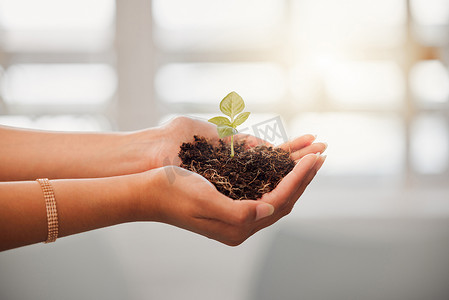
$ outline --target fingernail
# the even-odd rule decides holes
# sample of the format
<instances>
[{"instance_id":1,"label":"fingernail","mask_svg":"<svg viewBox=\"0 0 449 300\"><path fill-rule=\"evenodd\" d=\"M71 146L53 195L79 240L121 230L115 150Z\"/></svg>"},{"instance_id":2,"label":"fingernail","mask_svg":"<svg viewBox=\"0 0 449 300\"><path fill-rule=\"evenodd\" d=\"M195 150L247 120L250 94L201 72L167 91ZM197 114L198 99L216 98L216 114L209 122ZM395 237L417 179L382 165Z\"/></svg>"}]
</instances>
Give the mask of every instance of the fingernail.
<instances>
[{"instance_id":1,"label":"fingernail","mask_svg":"<svg viewBox=\"0 0 449 300\"><path fill-rule=\"evenodd\" d=\"M326 146L325 147L323 151L324 152L328 147L328 143L324 142L322 143Z\"/></svg>"},{"instance_id":2,"label":"fingernail","mask_svg":"<svg viewBox=\"0 0 449 300\"><path fill-rule=\"evenodd\" d=\"M273 214L274 212L274 207L270 204L266 203L262 203L256 207L256 221L269 216Z\"/></svg>"},{"instance_id":3,"label":"fingernail","mask_svg":"<svg viewBox=\"0 0 449 300\"><path fill-rule=\"evenodd\" d=\"M323 158L323 164L327 158L327 155L324 155Z\"/></svg>"},{"instance_id":4,"label":"fingernail","mask_svg":"<svg viewBox=\"0 0 449 300\"><path fill-rule=\"evenodd\" d=\"M327 157L327 155L322 155L321 158L319 166L317 167L317 171L320 170L325 161Z\"/></svg>"},{"instance_id":5,"label":"fingernail","mask_svg":"<svg viewBox=\"0 0 449 300\"><path fill-rule=\"evenodd\" d=\"M312 165L311 165L309 169L312 169L315 165L318 160L318 159L320 156L320 152L316 152L318 153L315 153L315 160Z\"/></svg>"}]
</instances>

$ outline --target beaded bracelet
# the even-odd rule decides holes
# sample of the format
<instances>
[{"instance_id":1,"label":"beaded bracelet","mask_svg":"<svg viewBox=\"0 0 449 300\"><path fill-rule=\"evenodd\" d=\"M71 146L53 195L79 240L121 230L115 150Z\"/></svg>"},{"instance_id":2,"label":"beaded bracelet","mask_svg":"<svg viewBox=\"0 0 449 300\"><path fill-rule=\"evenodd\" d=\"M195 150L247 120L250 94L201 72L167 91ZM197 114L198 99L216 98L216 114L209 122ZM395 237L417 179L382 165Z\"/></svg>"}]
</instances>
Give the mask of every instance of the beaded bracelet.
<instances>
[{"instance_id":1,"label":"beaded bracelet","mask_svg":"<svg viewBox=\"0 0 449 300\"><path fill-rule=\"evenodd\" d=\"M46 206L47 217L48 229L47 240L43 243L48 243L55 242L58 236L58 217L57 213L56 202L53 188L50 182L46 177L42 179L35 179L40 185L43 192Z\"/></svg>"}]
</instances>

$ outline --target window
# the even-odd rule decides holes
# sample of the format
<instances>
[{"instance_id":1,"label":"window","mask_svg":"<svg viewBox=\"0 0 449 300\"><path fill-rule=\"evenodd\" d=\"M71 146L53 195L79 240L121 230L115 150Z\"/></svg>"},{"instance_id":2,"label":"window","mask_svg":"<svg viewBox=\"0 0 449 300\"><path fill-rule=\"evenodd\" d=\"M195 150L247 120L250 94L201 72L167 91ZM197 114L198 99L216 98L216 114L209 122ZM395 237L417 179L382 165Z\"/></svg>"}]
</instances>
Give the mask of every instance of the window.
<instances>
[{"instance_id":1,"label":"window","mask_svg":"<svg viewBox=\"0 0 449 300\"><path fill-rule=\"evenodd\" d=\"M447 38L449 34L449 6L445 0L383 0L217 1L152 0L152 12L154 23L153 32L158 59L155 68L155 94L159 103L172 113L193 115L206 118L216 112L218 101L231 90L236 90L242 95L253 113L249 120L253 124L280 114L290 136L312 132L330 143L328 151L329 157L323 172L332 178L336 176L375 176L408 179L418 176L434 174L448 174L449 116L449 83Z\"/></svg>"},{"instance_id":2,"label":"window","mask_svg":"<svg viewBox=\"0 0 449 300\"><path fill-rule=\"evenodd\" d=\"M329 157L323 172L331 178L346 176L375 176L408 180L439 177L446 180L449 175L448 149L449 141L449 76L448 70L449 4L444 0L207 0L151 0L134 3L109 0L92 1L20 0L0 0L0 123L42 127L65 123L64 128L88 130L135 129L155 124L148 121L157 118L161 122L177 114L207 117L216 114L218 100L233 89L242 95L252 113L244 130L250 133L254 125L280 115L288 136L311 132L330 142Z\"/></svg>"},{"instance_id":3,"label":"window","mask_svg":"<svg viewBox=\"0 0 449 300\"><path fill-rule=\"evenodd\" d=\"M0 0L0 70L2 70L0 80L0 124L49 129L84 130L106 130L112 128L113 124L106 114L115 97L116 85L116 74L113 56L115 5L114 0L85 1L67 1L45 0L40 1L22 0Z\"/></svg>"}]
</instances>

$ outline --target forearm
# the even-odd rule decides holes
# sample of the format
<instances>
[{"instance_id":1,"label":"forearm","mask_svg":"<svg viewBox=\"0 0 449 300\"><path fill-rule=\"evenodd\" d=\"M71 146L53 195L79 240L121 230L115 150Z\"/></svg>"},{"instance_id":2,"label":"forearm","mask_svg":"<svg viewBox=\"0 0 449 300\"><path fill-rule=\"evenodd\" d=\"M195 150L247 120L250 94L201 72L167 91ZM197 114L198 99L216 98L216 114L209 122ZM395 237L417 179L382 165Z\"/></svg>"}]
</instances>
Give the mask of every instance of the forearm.
<instances>
[{"instance_id":1,"label":"forearm","mask_svg":"<svg viewBox=\"0 0 449 300\"><path fill-rule=\"evenodd\" d=\"M122 175L144 171L150 167L148 162L149 156L148 150L151 146L151 141L157 141L160 135L159 129L155 129L132 133L69 133L26 130L4 127L0 127L0 181L23 180L30 180L45 177L53 179L60 178L89 178ZM147 140L149 144L143 144L141 140Z\"/></svg>"},{"instance_id":2,"label":"forearm","mask_svg":"<svg viewBox=\"0 0 449 300\"><path fill-rule=\"evenodd\" d=\"M51 184L54 190L59 222L59 237L61 237L121 223L133 221L136 213L135 204L139 197L142 183L141 174L94 179L51 180ZM0 251L26 245L45 241L47 237L47 219L45 203L42 190L36 181L23 181L21 182L8 182L0 183Z\"/></svg>"}]
</instances>

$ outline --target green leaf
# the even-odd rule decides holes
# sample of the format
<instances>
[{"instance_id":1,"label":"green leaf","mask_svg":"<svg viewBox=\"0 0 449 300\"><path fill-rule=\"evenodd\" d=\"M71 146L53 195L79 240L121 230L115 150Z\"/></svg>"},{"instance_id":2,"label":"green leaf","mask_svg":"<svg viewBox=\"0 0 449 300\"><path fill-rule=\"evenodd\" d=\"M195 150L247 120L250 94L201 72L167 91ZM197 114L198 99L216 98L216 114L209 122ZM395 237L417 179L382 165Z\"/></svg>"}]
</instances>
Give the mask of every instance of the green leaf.
<instances>
[{"instance_id":1,"label":"green leaf","mask_svg":"<svg viewBox=\"0 0 449 300\"><path fill-rule=\"evenodd\" d=\"M208 122L210 122L218 126L219 125L226 125L231 126L231 123L229 119L225 117L217 116L219 117L214 117L208 120Z\"/></svg>"},{"instance_id":2,"label":"green leaf","mask_svg":"<svg viewBox=\"0 0 449 300\"><path fill-rule=\"evenodd\" d=\"M224 138L228 136L234 135L235 134L239 132L234 128L226 125L218 125L217 127L217 131L220 138Z\"/></svg>"},{"instance_id":3,"label":"green leaf","mask_svg":"<svg viewBox=\"0 0 449 300\"><path fill-rule=\"evenodd\" d=\"M231 126L235 128L236 127L240 125L245 122L248 118L250 114L250 112L244 112L240 114L239 114L232 123Z\"/></svg>"},{"instance_id":4,"label":"green leaf","mask_svg":"<svg viewBox=\"0 0 449 300\"><path fill-rule=\"evenodd\" d=\"M243 101L242 97L235 92L230 92L220 103L220 109L224 114L228 116L232 119L239 113L242 112L245 107L244 101Z\"/></svg>"}]
</instances>

